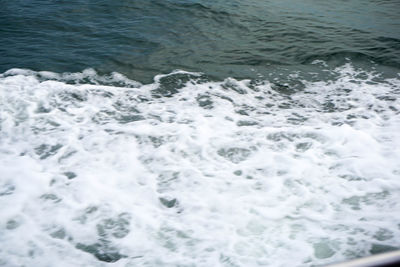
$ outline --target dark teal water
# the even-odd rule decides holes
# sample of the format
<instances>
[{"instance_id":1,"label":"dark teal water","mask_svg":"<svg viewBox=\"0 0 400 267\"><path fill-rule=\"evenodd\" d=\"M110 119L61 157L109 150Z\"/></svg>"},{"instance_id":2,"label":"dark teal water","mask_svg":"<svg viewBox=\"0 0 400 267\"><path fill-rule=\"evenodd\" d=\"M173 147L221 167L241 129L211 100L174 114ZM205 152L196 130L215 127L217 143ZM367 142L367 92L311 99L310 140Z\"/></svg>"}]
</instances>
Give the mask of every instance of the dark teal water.
<instances>
[{"instance_id":1,"label":"dark teal water","mask_svg":"<svg viewBox=\"0 0 400 267\"><path fill-rule=\"evenodd\" d=\"M81 0L67 1L29 1L23 0L9 1L1 0L0 5L0 73L14 67L61 72L77 72L89 67L103 73L120 72L135 80L149 82L157 74L170 72L175 69L203 72L220 80L229 76L239 78L252 78L267 74L278 69L313 71L311 61L318 59L324 60L334 66L343 64L347 59L362 66L370 66L371 62L398 70L400 66L400 0L356 0L352 1L336 0L267 1L245 0L241 1L203 0L171 0L85 1Z\"/></svg>"}]
</instances>

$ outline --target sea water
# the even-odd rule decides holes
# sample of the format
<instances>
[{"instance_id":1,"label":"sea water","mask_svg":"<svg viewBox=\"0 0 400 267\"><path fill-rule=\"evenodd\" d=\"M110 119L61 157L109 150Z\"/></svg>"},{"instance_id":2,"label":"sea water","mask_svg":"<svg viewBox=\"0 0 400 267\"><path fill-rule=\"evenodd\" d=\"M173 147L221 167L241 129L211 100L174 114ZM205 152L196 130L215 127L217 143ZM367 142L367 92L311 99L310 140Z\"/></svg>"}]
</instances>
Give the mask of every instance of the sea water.
<instances>
[{"instance_id":1,"label":"sea water","mask_svg":"<svg viewBox=\"0 0 400 267\"><path fill-rule=\"evenodd\" d=\"M62 2L26 1L1 2L0 97L0 266L317 266L393 250L400 248L400 129L399 21L396 1L367 1L355 9L357 2L332 1L323 5L320 1L267 1L263 4L256 1L165 1L80 1Z\"/></svg>"}]
</instances>

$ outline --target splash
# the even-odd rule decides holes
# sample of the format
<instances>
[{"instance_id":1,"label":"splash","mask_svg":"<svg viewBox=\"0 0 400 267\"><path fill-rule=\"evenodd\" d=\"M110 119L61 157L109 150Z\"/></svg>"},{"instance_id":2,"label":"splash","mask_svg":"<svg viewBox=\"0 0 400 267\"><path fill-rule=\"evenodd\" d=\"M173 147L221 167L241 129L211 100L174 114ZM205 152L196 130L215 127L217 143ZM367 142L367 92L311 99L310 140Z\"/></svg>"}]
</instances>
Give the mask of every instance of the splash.
<instances>
[{"instance_id":1,"label":"splash","mask_svg":"<svg viewBox=\"0 0 400 267\"><path fill-rule=\"evenodd\" d=\"M117 73L101 76L91 69L78 73L58 73L13 69L0 75L0 174L0 265L53 266L55 261L64 266L105 266L111 262L116 266L300 266L324 264L400 248L400 205L397 197L400 189L400 101L400 79L382 79L379 73L367 72L347 64L333 71L335 78L323 81L306 81L293 73L293 78L303 85L301 89L267 80L237 80L230 78L216 83L199 73L181 71L155 76L154 83L142 85Z\"/></svg>"}]
</instances>

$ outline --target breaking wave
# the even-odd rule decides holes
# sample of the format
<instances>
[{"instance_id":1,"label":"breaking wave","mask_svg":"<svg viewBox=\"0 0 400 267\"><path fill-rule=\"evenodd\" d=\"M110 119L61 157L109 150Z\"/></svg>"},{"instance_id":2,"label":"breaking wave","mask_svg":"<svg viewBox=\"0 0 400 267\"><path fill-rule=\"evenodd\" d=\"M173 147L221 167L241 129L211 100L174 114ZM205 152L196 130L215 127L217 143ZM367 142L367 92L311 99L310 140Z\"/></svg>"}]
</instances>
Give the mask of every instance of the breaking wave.
<instances>
[{"instance_id":1,"label":"breaking wave","mask_svg":"<svg viewBox=\"0 0 400 267\"><path fill-rule=\"evenodd\" d=\"M0 75L0 239L0 266L54 266L54 261L63 266L104 266L111 263L115 266L305 266L330 263L400 248L400 203L398 199L400 188L400 78L384 79L379 73L357 69L349 63L331 71L334 78L323 81L302 80L295 72L290 77L302 85L298 87L266 80L237 80L229 77L223 81L213 81L202 74L180 71L156 76L152 84L142 84L117 73L98 75L92 68L78 73L58 73L13 69Z\"/></svg>"}]
</instances>

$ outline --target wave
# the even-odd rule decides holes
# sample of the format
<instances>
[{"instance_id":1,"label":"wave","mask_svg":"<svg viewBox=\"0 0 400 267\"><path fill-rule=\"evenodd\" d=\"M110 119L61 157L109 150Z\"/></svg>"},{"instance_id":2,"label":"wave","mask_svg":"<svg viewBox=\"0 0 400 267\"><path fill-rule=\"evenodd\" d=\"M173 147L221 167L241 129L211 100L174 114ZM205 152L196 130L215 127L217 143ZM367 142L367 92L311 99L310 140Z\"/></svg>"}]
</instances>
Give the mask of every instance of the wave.
<instances>
[{"instance_id":1,"label":"wave","mask_svg":"<svg viewBox=\"0 0 400 267\"><path fill-rule=\"evenodd\" d=\"M381 73L359 69L348 63L332 70L325 80L306 79L297 72L290 73L286 82L271 79L239 80L230 78L217 82L200 73L180 71L155 76L152 83L142 84L117 73L99 76L93 68L77 73L58 73L17 69L10 70L0 75L0 206L0 264L11 266L21 265L52 266L56 261L65 266L103 266L110 261L116 266L175 266L181 264L200 266L235 265L240 266L307 266L325 264L399 248L400 232L398 226L400 206L397 198L400 189L398 160L400 156L400 78L384 78ZM316 61L322 68L326 62Z\"/></svg>"}]
</instances>

